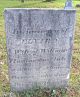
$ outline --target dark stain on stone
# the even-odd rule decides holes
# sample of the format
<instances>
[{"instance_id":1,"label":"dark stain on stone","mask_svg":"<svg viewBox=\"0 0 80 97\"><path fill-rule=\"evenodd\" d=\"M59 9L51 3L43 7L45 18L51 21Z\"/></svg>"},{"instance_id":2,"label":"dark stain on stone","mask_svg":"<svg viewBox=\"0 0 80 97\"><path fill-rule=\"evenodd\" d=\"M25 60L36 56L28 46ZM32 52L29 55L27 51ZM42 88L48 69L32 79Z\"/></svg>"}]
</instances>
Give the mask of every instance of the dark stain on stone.
<instances>
[{"instance_id":1,"label":"dark stain on stone","mask_svg":"<svg viewBox=\"0 0 80 97\"><path fill-rule=\"evenodd\" d=\"M31 11L28 12L29 16L28 19L29 21L28 20L29 26L30 28L31 26Z\"/></svg>"},{"instance_id":2,"label":"dark stain on stone","mask_svg":"<svg viewBox=\"0 0 80 97\"><path fill-rule=\"evenodd\" d=\"M46 36L51 37L53 36L52 30L48 30L48 33L47 31Z\"/></svg>"},{"instance_id":3,"label":"dark stain on stone","mask_svg":"<svg viewBox=\"0 0 80 97\"><path fill-rule=\"evenodd\" d=\"M19 13L18 18L18 25L17 38L20 39L21 38L22 28L22 15L23 14Z\"/></svg>"},{"instance_id":4,"label":"dark stain on stone","mask_svg":"<svg viewBox=\"0 0 80 97\"><path fill-rule=\"evenodd\" d=\"M12 20L11 25L13 28L12 29L12 33L15 34L15 22L14 17L11 13L10 17L11 15L10 19Z\"/></svg>"}]
</instances>

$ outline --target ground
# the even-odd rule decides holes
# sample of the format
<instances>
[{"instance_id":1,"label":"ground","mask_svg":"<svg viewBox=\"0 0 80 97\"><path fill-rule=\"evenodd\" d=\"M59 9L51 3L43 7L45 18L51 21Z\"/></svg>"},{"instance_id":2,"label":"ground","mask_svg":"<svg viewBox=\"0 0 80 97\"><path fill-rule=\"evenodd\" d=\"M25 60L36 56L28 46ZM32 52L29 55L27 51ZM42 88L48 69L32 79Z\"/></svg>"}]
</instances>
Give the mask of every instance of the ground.
<instances>
[{"instance_id":1,"label":"ground","mask_svg":"<svg viewBox=\"0 0 80 97\"><path fill-rule=\"evenodd\" d=\"M6 37L5 33L6 35L4 28L4 15L3 17L4 8L13 7L21 8L25 7L25 8L29 7L48 8L63 8L65 4L65 3L63 2L67 0L58 0L50 2L40 1L42 0L38 1L25 1L25 3L22 3L18 0L0 0L0 97L80 97L80 8L76 8L77 12L76 16L76 20L75 33L74 38L73 53L72 58L71 71L70 82L69 82L70 84L68 88L64 90L64 89L51 90L47 89L41 90L43 89L38 89L30 91L29 91L22 93L16 93L17 96L15 96L15 94L11 92L10 91L9 81L8 72L7 56L6 45ZM73 5L74 3L74 8L76 4L80 4L80 1L79 0L77 1L74 0ZM12 95L14 96L9 96Z\"/></svg>"}]
</instances>

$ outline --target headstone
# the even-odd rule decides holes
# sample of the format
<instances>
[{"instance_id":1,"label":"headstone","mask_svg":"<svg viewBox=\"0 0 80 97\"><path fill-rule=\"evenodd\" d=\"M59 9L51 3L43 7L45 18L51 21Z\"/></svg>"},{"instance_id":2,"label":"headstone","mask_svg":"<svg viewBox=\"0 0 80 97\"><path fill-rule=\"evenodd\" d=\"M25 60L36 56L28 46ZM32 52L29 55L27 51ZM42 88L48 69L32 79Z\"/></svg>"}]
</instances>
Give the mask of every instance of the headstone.
<instances>
[{"instance_id":1,"label":"headstone","mask_svg":"<svg viewBox=\"0 0 80 97\"><path fill-rule=\"evenodd\" d=\"M65 7L65 9L72 9L73 8L72 5L72 0L66 0Z\"/></svg>"},{"instance_id":2,"label":"headstone","mask_svg":"<svg viewBox=\"0 0 80 97\"><path fill-rule=\"evenodd\" d=\"M12 91L21 91L25 90L39 87L44 88L55 88L62 87L64 88L68 86L68 84L70 73L70 68L72 52L73 38L74 33L75 15L75 10L61 10L46 8L40 8L42 9L36 8L32 8L14 9L10 9L6 8L4 13L5 17L5 24L7 41L7 45L8 59L9 69L10 83Z\"/></svg>"}]
</instances>

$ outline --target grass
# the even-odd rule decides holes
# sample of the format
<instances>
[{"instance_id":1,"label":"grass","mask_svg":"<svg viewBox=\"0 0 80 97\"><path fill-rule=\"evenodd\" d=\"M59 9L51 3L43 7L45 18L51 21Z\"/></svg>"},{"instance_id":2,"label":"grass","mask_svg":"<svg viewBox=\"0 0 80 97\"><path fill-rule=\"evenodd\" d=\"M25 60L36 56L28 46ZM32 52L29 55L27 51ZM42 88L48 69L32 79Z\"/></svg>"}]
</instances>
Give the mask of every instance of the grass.
<instances>
[{"instance_id":1,"label":"grass","mask_svg":"<svg viewBox=\"0 0 80 97\"><path fill-rule=\"evenodd\" d=\"M6 47L6 39L4 27L4 19L3 14L4 8L12 7L21 8L34 7L43 8L41 7L46 8L63 8L64 6L64 4L65 0L60 0L49 2L42 2L41 0L39 1L24 1L26 2L22 4L22 3L17 0L0 0L0 97L16 97L15 94L10 92L10 90L8 74L7 58ZM16 93L17 97L80 97L80 8L76 8L77 11L76 20L75 35L74 40L73 57L72 61L71 74L70 81L70 85L67 90L62 89L52 90L45 89L43 90L39 88L39 89L34 90L21 93L17 94ZM80 3L80 1L75 1L73 2L74 6L79 3ZM6 96L1 96L4 95ZM9 96L12 95L14 96Z\"/></svg>"}]
</instances>

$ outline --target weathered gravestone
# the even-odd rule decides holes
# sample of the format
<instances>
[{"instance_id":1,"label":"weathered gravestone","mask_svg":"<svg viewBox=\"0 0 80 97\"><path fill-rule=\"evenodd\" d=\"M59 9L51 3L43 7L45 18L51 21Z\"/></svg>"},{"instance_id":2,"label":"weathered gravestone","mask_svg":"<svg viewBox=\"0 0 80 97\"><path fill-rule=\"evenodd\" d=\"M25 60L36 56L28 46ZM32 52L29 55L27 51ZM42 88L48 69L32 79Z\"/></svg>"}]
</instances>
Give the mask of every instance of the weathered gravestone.
<instances>
[{"instance_id":1,"label":"weathered gravestone","mask_svg":"<svg viewBox=\"0 0 80 97\"><path fill-rule=\"evenodd\" d=\"M72 0L66 0L65 7L65 9L72 9L73 8L72 4Z\"/></svg>"},{"instance_id":2,"label":"weathered gravestone","mask_svg":"<svg viewBox=\"0 0 80 97\"><path fill-rule=\"evenodd\" d=\"M39 87L46 88L51 88L56 87L54 88L61 87L66 87L68 84L70 72L70 67L72 50L74 29L75 14L75 10L58 10L52 9L46 8L48 9L43 8L39 9L40 8L26 8L24 9L5 9L5 22L7 41L7 47L8 57L9 69L10 81L11 89L14 91L22 91L28 89Z\"/></svg>"}]
</instances>

